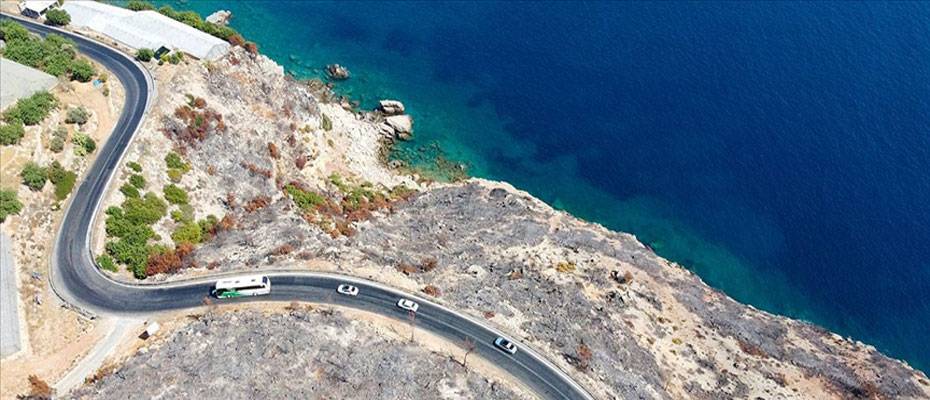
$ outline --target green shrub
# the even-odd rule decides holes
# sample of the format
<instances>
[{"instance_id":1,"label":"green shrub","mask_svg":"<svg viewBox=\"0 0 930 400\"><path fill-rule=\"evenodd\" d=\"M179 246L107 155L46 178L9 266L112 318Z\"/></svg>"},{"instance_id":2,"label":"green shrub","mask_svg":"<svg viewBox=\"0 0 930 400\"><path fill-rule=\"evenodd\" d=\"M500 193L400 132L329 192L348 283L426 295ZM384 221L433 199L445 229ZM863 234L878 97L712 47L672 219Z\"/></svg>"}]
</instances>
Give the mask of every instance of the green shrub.
<instances>
[{"instance_id":1,"label":"green shrub","mask_svg":"<svg viewBox=\"0 0 930 400\"><path fill-rule=\"evenodd\" d=\"M130 162L126 164L129 168L135 172L139 173L142 172L142 166L137 162Z\"/></svg>"},{"instance_id":2,"label":"green shrub","mask_svg":"<svg viewBox=\"0 0 930 400\"><path fill-rule=\"evenodd\" d=\"M96 71L92 64L89 61L81 59L82 60L76 60L72 62L70 71L71 73L71 79L82 82L89 82L93 77L96 73Z\"/></svg>"},{"instance_id":3,"label":"green shrub","mask_svg":"<svg viewBox=\"0 0 930 400\"><path fill-rule=\"evenodd\" d=\"M76 182L77 175L74 171L69 171L63 168L58 161L54 161L46 170L49 181L55 186L55 195L57 200L60 201L66 199L73 189Z\"/></svg>"},{"instance_id":4,"label":"green shrub","mask_svg":"<svg viewBox=\"0 0 930 400\"><path fill-rule=\"evenodd\" d=\"M50 140L49 144L49 148L52 152L57 153L61 153L59 152L63 151L64 145L64 140L61 139L56 137L54 137Z\"/></svg>"},{"instance_id":5,"label":"green shrub","mask_svg":"<svg viewBox=\"0 0 930 400\"><path fill-rule=\"evenodd\" d=\"M120 192L127 198L139 198L141 195L138 189L130 184L126 183L120 187Z\"/></svg>"},{"instance_id":6,"label":"green shrub","mask_svg":"<svg viewBox=\"0 0 930 400\"><path fill-rule=\"evenodd\" d=\"M333 126L332 125L332 120L325 114L321 114L321 127L326 131L331 131Z\"/></svg>"},{"instance_id":7,"label":"green shrub","mask_svg":"<svg viewBox=\"0 0 930 400\"><path fill-rule=\"evenodd\" d=\"M308 211L314 209L319 206L325 204L325 199L320 195L316 193L304 190L292 184L288 184L285 188L286 193L290 196L297 206L303 210Z\"/></svg>"},{"instance_id":8,"label":"green shrub","mask_svg":"<svg viewBox=\"0 0 930 400\"><path fill-rule=\"evenodd\" d=\"M29 97L18 100L16 104L3 113L3 119L8 123L14 124L17 122L27 125L36 125L45 119L51 111L57 107L58 103L57 99L47 91L40 91Z\"/></svg>"},{"instance_id":9,"label":"green shrub","mask_svg":"<svg viewBox=\"0 0 930 400\"><path fill-rule=\"evenodd\" d=\"M46 169L41 167L34 162L29 161L24 167L20 174L22 179L22 183L34 191L40 191L44 187L47 177Z\"/></svg>"},{"instance_id":10,"label":"green shrub","mask_svg":"<svg viewBox=\"0 0 930 400\"><path fill-rule=\"evenodd\" d=\"M62 9L54 8L47 11L45 15L47 24L55 26L62 26L67 25L71 22L71 18L68 12Z\"/></svg>"},{"instance_id":11,"label":"green shrub","mask_svg":"<svg viewBox=\"0 0 930 400\"><path fill-rule=\"evenodd\" d=\"M112 257L106 254L103 254L97 257L96 261L99 267L105 270L113 272L117 272L118 270L116 265Z\"/></svg>"},{"instance_id":12,"label":"green shrub","mask_svg":"<svg viewBox=\"0 0 930 400\"><path fill-rule=\"evenodd\" d=\"M185 221L185 219L183 213L179 210L172 210L170 214L171 219L176 222L180 222Z\"/></svg>"},{"instance_id":13,"label":"green shrub","mask_svg":"<svg viewBox=\"0 0 930 400\"><path fill-rule=\"evenodd\" d=\"M22 25L11 20L0 21L0 39L4 40L8 43L33 39L33 38L29 31Z\"/></svg>"},{"instance_id":14,"label":"green shrub","mask_svg":"<svg viewBox=\"0 0 930 400\"><path fill-rule=\"evenodd\" d=\"M137 50L135 57L138 60L143 62L147 62L151 60L154 56L154 51L151 49L146 48L142 48Z\"/></svg>"},{"instance_id":15,"label":"green shrub","mask_svg":"<svg viewBox=\"0 0 930 400\"><path fill-rule=\"evenodd\" d=\"M171 237L175 244L188 243L193 244L197 244L202 241L203 235L201 225L195 222L190 221L183 223L172 233Z\"/></svg>"},{"instance_id":16,"label":"green shrub","mask_svg":"<svg viewBox=\"0 0 930 400\"><path fill-rule=\"evenodd\" d=\"M168 57L168 62L171 64L176 65L180 63L183 59L183 53L179 52L180 51L176 51L171 53Z\"/></svg>"},{"instance_id":17,"label":"green shrub","mask_svg":"<svg viewBox=\"0 0 930 400\"><path fill-rule=\"evenodd\" d=\"M179 169L169 169L167 172L170 181L177 183L180 182L182 177L183 177L184 171Z\"/></svg>"},{"instance_id":18,"label":"green shrub","mask_svg":"<svg viewBox=\"0 0 930 400\"><path fill-rule=\"evenodd\" d=\"M65 122L71 124L75 124L82 125L86 123L90 117L90 113L82 106L74 108L68 110Z\"/></svg>"},{"instance_id":19,"label":"green shrub","mask_svg":"<svg viewBox=\"0 0 930 400\"><path fill-rule=\"evenodd\" d=\"M8 216L17 214L21 211L23 207L22 203L18 200L16 192L11 190L0 190L0 223L4 222Z\"/></svg>"},{"instance_id":20,"label":"green shrub","mask_svg":"<svg viewBox=\"0 0 930 400\"><path fill-rule=\"evenodd\" d=\"M12 123L6 124L0 124L0 144L5 145L11 145L18 144L19 142L25 134L25 130L23 124L19 121L13 121Z\"/></svg>"},{"instance_id":21,"label":"green shrub","mask_svg":"<svg viewBox=\"0 0 930 400\"><path fill-rule=\"evenodd\" d=\"M55 185L55 196L58 201L62 201L67 198L72 191L74 186L76 182L77 174L72 171L66 171L62 177Z\"/></svg>"},{"instance_id":22,"label":"green shrub","mask_svg":"<svg viewBox=\"0 0 930 400\"><path fill-rule=\"evenodd\" d=\"M134 11L153 10L156 8L152 4L146 1L138 0L129 0L126 6L129 9Z\"/></svg>"},{"instance_id":23,"label":"green shrub","mask_svg":"<svg viewBox=\"0 0 930 400\"><path fill-rule=\"evenodd\" d=\"M75 145L74 151L75 155L80 156L85 156L94 152L96 148L96 142L89 136L80 132L76 132L72 137L72 141Z\"/></svg>"},{"instance_id":24,"label":"green shrub","mask_svg":"<svg viewBox=\"0 0 930 400\"><path fill-rule=\"evenodd\" d=\"M143 189L144 188L146 183L145 179L142 175L136 174L132 174L129 179L129 183L139 189Z\"/></svg>"},{"instance_id":25,"label":"green shrub","mask_svg":"<svg viewBox=\"0 0 930 400\"><path fill-rule=\"evenodd\" d=\"M174 204L188 204L188 196L185 190L173 184L168 184L170 185L165 186L163 190L165 198L169 203Z\"/></svg>"},{"instance_id":26,"label":"green shrub","mask_svg":"<svg viewBox=\"0 0 930 400\"><path fill-rule=\"evenodd\" d=\"M183 172L187 172L190 168L177 153L173 152L169 152L165 157L165 161L168 168L179 169L183 171Z\"/></svg>"}]
</instances>

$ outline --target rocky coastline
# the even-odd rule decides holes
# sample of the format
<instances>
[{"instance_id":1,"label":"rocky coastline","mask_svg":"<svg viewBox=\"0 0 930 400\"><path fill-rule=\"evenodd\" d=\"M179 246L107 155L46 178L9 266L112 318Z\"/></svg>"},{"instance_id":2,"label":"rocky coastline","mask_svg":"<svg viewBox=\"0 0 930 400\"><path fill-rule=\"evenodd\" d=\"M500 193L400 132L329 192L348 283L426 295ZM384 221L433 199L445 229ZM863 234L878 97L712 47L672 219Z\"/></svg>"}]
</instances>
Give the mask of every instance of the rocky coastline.
<instances>
[{"instance_id":1,"label":"rocky coastline","mask_svg":"<svg viewBox=\"0 0 930 400\"><path fill-rule=\"evenodd\" d=\"M273 60L237 48L218 62L183 65L163 80L162 94L125 160L140 163L146 183L157 192L174 181L164 165L164 153L177 150L190 169L174 183L186 189L194 220L213 215L229 222L183 256L183 265L173 273L151 275L145 282L159 282L219 272L294 269L333 271L375 279L399 288L430 294L437 301L480 318L538 348L599 398L929 398L930 383L925 375L867 345L841 337L810 324L766 313L739 303L709 286L683 267L663 259L637 241L635 237L580 220L502 182L473 179L458 183L435 183L385 162L384 152L394 141L410 139L414 125L401 102L386 100L372 112L357 112L344 103L334 103L325 86L291 80ZM179 108L202 98L206 110L220 115L225 129L193 135ZM179 222L166 217L152 226L162 244L169 247ZM106 233L102 223L96 234L97 251L104 252ZM104 203L115 206L126 199L114 189ZM186 381L187 386L202 384L204 377ZM115 278L133 281L126 273L116 272ZM120 184L132 174L127 171L116 181Z\"/></svg>"}]
</instances>

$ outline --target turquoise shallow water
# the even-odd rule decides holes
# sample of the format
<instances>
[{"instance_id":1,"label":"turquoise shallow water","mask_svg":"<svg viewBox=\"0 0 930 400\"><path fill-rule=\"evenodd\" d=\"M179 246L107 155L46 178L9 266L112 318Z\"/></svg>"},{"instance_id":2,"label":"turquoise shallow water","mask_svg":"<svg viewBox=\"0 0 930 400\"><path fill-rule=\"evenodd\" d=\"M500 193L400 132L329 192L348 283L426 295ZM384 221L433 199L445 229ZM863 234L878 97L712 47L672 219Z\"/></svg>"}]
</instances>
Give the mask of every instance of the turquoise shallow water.
<instances>
[{"instance_id":1,"label":"turquoise shallow water","mask_svg":"<svg viewBox=\"0 0 930 400\"><path fill-rule=\"evenodd\" d=\"M635 234L662 255L684 265L736 299L776 313L804 319L867 342L926 371L930 366L927 325L930 320L930 49L930 7L925 3L498 3L256 2L161 2L207 14L222 7L234 11L233 26L298 78L320 77L325 63L342 63L354 76L336 88L369 108L380 98L400 98L415 118L416 139L400 150L417 155L424 146L436 144L452 159L468 164L472 175L504 180L580 217Z\"/></svg>"}]
</instances>

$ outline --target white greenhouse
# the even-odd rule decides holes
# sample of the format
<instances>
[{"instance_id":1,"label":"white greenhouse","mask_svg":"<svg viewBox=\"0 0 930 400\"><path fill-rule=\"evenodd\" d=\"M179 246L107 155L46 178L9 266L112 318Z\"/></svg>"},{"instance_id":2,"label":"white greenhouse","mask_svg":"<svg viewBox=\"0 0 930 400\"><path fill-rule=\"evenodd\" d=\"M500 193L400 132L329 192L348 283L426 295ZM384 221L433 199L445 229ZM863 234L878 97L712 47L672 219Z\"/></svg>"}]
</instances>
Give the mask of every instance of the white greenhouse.
<instances>
[{"instance_id":1,"label":"white greenhouse","mask_svg":"<svg viewBox=\"0 0 930 400\"><path fill-rule=\"evenodd\" d=\"M201 59L212 60L218 59L228 52L230 45L225 41L154 11L134 11L94 1L68 1L61 7L71 15L71 26L94 30L130 47L137 49L144 48L155 50L163 46L167 48L181 51Z\"/></svg>"}]
</instances>

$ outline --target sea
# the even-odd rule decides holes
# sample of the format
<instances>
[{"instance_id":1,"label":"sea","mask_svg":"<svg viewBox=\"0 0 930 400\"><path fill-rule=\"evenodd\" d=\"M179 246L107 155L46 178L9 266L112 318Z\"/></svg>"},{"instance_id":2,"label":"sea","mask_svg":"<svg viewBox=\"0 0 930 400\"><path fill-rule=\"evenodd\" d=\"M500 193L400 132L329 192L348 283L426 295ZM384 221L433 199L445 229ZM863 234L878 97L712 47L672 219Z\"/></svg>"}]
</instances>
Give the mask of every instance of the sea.
<instances>
[{"instance_id":1,"label":"sea","mask_svg":"<svg viewBox=\"0 0 930 400\"><path fill-rule=\"evenodd\" d=\"M470 175L506 181L578 217L634 234L658 253L697 273L704 281L740 301L774 313L802 319L869 344L926 372L930 367L930 2L440 2L156 1L180 9L192 9L205 16L218 9L232 10L234 27L298 79L323 78L325 64L338 63L350 69L351 79L335 84L335 90L371 110L379 99L401 99L415 120L415 140L400 145L395 156L440 175L437 165L466 166Z\"/></svg>"}]
</instances>

